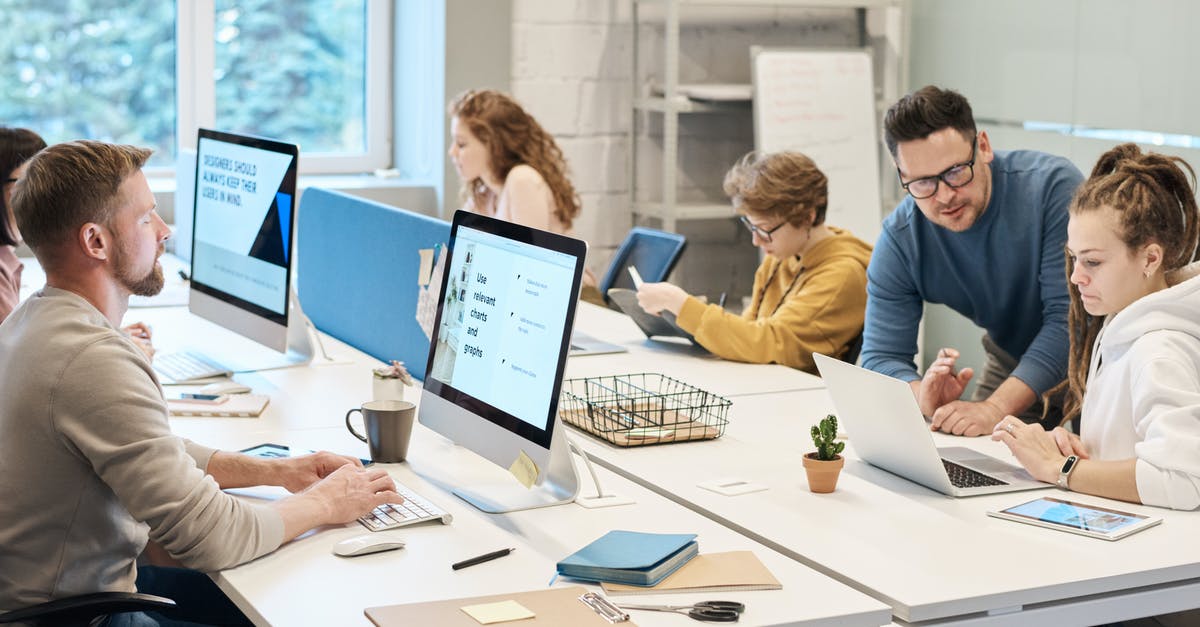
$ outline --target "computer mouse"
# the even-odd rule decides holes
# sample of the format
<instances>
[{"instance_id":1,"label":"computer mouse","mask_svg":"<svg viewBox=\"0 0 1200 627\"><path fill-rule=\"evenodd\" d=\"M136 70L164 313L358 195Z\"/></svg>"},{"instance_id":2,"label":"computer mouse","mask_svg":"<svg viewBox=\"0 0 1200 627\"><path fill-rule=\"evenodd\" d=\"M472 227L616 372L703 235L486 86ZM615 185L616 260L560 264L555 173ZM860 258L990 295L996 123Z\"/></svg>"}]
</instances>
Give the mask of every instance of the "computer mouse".
<instances>
[{"instance_id":1,"label":"computer mouse","mask_svg":"<svg viewBox=\"0 0 1200 627\"><path fill-rule=\"evenodd\" d=\"M208 384L203 386L199 389L199 393L210 394L242 394L251 392L252 388L244 384L231 380L226 380Z\"/></svg>"},{"instance_id":2,"label":"computer mouse","mask_svg":"<svg viewBox=\"0 0 1200 627\"><path fill-rule=\"evenodd\" d=\"M350 538L334 544L332 550L333 554L344 557L353 557L402 548L406 545L403 541L391 536L376 534L368 534Z\"/></svg>"}]
</instances>

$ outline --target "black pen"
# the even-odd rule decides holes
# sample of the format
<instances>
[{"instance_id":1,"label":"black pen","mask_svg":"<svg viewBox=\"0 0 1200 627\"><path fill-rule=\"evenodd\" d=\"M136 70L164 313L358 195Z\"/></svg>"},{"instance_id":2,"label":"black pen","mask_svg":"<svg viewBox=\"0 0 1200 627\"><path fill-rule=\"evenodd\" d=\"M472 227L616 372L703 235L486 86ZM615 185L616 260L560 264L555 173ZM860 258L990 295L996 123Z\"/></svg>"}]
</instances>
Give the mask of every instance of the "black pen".
<instances>
[{"instance_id":1,"label":"black pen","mask_svg":"<svg viewBox=\"0 0 1200 627\"><path fill-rule=\"evenodd\" d=\"M516 548L506 548L454 563L450 566L453 570L457 570L479 564L505 556L511 553Z\"/></svg>"}]
</instances>

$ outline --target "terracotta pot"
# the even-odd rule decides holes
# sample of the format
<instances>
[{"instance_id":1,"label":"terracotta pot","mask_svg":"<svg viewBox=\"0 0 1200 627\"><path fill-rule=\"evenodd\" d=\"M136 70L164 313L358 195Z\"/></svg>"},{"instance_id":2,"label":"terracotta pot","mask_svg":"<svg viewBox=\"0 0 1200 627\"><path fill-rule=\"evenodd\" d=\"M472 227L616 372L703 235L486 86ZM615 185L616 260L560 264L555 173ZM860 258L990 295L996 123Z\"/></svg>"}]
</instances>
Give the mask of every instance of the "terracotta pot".
<instances>
[{"instance_id":1,"label":"terracotta pot","mask_svg":"<svg viewBox=\"0 0 1200 627\"><path fill-rule=\"evenodd\" d=\"M806 471L810 491L817 493L830 493L835 490L839 475L844 463L844 458L838 454L834 460L824 461L816 459L816 453L808 453L803 458L803 465Z\"/></svg>"}]
</instances>

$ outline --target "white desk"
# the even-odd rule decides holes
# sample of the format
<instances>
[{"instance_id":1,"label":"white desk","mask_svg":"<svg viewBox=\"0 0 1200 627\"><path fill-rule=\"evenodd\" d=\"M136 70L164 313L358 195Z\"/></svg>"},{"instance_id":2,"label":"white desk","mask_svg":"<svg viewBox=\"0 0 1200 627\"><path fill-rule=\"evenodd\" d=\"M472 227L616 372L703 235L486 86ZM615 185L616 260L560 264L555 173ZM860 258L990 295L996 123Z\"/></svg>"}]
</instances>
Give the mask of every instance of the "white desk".
<instances>
[{"instance_id":1,"label":"white desk","mask_svg":"<svg viewBox=\"0 0 1200 627\"><path fill-rule=\"evenodd\" d=\"M627 315L581 301L577 310L575 328L592 336L627 348L629 352L572 357L568 361L566 377L573 378L649 372L661 373L713 393L728 397L823 388L823 382L819 377L778 364L750 364L724 360L685 342L648 340Z\"/></svg>"},{"instance_id":2,"label":"white desk","mask_svg":"<svg viewBox=\"0 0 1200 627\"><path fill-rule=\"evenodd\" d=\"M611 529L699 533L703 552L752 549L783 584L784 590L725 593L718 596L744 602L747 606L741 625L881 625L890 620L890 607L650 491L600 469L606 489L636 498L635 505L596 510L570 505L502 515L485 515L448 493L451 485L510 476L503 470L418 425L406 464L387 465L395 478L446 508L455 517L452 525L426 524L390 532L409 542L404 550L349 559L332 556L329 549L336 541L367 532L356 524L313 532L252 563L214 575L217 584L258 624L368 624L362 609L372 606L540 589L550 580L555 562ZM370 367L376 363L368 356L327 338L326 349L353 363L278 370L237 376L273 399L262 418L171 418L175 432L204 443L234 450L265 441L307 448L323 448L363 457L367 448L342 427L345 411L369 397ZM217 333L179 309L142 312L156 324L156 336L167 345L179 340L178 325L185 321L206 333ZM518 547L511 556L461 571L450 571L449 563L506 546ZM643 625L688 625L691 620L681 615L637 611L633 619ZM672 602L716 597L693 594L630 598L629 602ZM245 491L251 497L275 498L283 493L276 488ZM591 488L585 471L580 472L588 492Z\"/></svg>"},{"instance_id":3,"label":"white desk","mask_svg":"<svg viewBox=\"0 0 1200 627\"><path fill-rule=\"evenodd\" d=\"M428 524L385 532L406 539L404 550L349 559L332 556L329 548L339 540L366 532L357 523L310 534L261 559L214 576L219 586L258 624L367 625L362 609L372 606L543 589L554 574L554 563L612 528L655 532L698 533L703 552L752 549L783 584L784 590L722 593L718 596L744 602L747 606L741 625L882 625L891 620L889 607L664 498L600 469L605 488L638 499L635 505L589 511L574 504L505 515L486 515L446 492L444 487L470 481L494 479L504 471L421 427L414 435L409 463L387 465L393 477L442 505L455 517L452 525ZM350 454L365 455L365 447L341 429L303 431L283 439L292 446L333 448ZM451 571L449 563L510 545L518 548L511 556L459 571ZM634 620L643 625L687 625L687 617L649 612L634 612ZM707 594L612 597L619 602L678 602L716 597ZM556 586L577 584L563 579Z\"/></svg>"},{"instance_id":4,"label":"white desk","mask_svg":"<svg viewBox=\"0 0 1200 627\"><path fill-rule=\"evenodd\" d=\"M911 622L948 620L977 625L1091 624L1197 607L1200 597L1200 543L1195 541L1200 512L1173 512L1073 494L1070 499L1165 517L1163 525L1114 543L993 519L985 511L1010 506L1042 494L1063 495L1053 489L962 499L949 498L859 461L853 454L853 437L849 442L846 465L835 493L821 496L808 491L800 456L813 447L803 439L809 426L828 410L824 405L805 410L815 393L803 392L735 399L727 436L713 441L624 449L591 438L582 441L591 458L616 471L890 604L897 618ZM769 486L769 490L735 497L722 496L695 486L700 481L731 476ZM937 434L938 445L968 445L1011 460L1004 445L980 438L968 439Z\"/></svg>"}]
</instances>

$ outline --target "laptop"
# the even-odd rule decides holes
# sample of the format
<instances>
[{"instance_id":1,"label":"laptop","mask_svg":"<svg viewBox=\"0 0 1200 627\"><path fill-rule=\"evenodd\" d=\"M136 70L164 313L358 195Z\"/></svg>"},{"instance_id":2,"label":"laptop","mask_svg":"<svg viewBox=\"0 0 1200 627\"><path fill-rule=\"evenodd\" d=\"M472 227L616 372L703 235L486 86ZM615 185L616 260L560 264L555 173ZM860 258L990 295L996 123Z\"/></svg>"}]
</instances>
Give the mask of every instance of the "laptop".
<instances>
[{"instance_id":1,"label":"laptop","mask_svg":"<svg viewBox=\"0 0 1200 627\"><path fill-rule=\"evenodd\" d=\"M856 454L870 464L947 495L958 497L1045 488L1052 485L1037 481L1022 468L966 447L935 447L929 425L922 414L908 383L824 355L814 354L814 358L842 424L851 438Z\"/></svg>"},{"instance_id":2,"label":"laptop","mask_svg":"<svg viewBox=\"0 0 1200 627\"><path fill-rule=\"evenodd\" d=\"M628 348L601 340L579 331L573 331L570 342L569 351L569 356L580 356L606 354L627 352Z\"/></svg>"}]
</instances>

